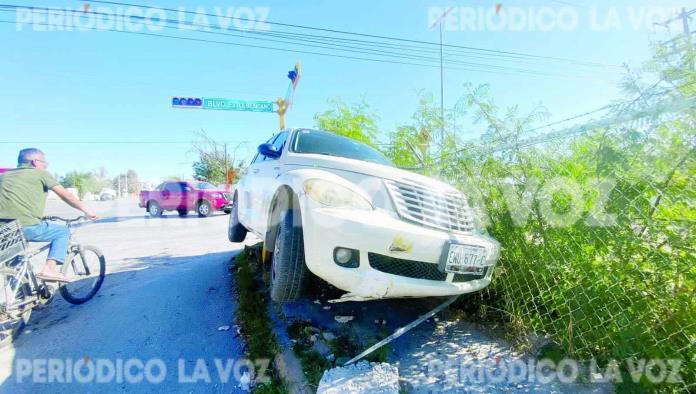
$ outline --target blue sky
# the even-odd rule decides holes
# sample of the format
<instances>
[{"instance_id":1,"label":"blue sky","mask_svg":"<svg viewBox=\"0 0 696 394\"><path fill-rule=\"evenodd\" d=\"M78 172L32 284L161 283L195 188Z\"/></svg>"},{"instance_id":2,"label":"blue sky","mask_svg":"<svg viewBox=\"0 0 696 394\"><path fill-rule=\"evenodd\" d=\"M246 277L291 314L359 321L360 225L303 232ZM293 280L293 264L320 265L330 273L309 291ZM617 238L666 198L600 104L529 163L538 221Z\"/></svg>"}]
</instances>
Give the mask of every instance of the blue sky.
<instances>
[{"instance_id":1,"label":"blue sky","mask_svg":"<svg viewBox=\"0 0 696 394\"><path fill-rule=\"evenodd\" d=\"M380 118L380 131L386 134L397 125L408 122L418 100L417 90L431 91L439 101L439 69L370 62L110 32L58 32L34 31L26 24L19 32L15 23L0 23L0 167L13 167L18 149L29 145L39 147L47 153L51 171L61 174L74 169L88 170L104 166L111 175L133 168L146 180L154 182L171 175L190 176L194 157L189 148L195 131L204 130L213 138L231 143L246 141L239 151L240 157L250 156L256 146L277 130L278 118L275 114L172 109L171 96L221 97L250 100L271 100L284 95L288 84L287 73L297 60L302 62L304 74L295 96L295 104L288 115L288 126L314 126L313 115L327 108L326 99L337 96L351 103L365 97ZM504 9L517 8L533 14L546 7L557 11L569 6L579 17L576 27L568 31L553 28L550 32L473 30L461 28L445 30L445 43L534 54L608 64L637 66L649 58L649 42L665 38L666 30L650 31L645 24L631 25L653 7L649 1L613 2L521 0L501 3ZM529 64L505 63L494 58L486 63L572 75L560 77L467 70L445 70L445 106L452 106L464 92L464 83L490 84L494 100L502 106L519 105L523 112L542 102L551 112L551 121L565 118L625 98L617 86L622 75L611 68L599 70L540 60ZM215 7L267 7L269 21L273 21L437 42L438 32L428 27L430 7L468 7L485 10L495 6L496 2L404 1L234 1L151 1L147 5L215 12ZM21 4L82 9L84 2L31 0ZM474 138L481 134L480 127L473 125L462 132L461 138ZM236 41L232 38L202 36L198 33L162 31L164 33ZM15 12L0 12L0 20L16 21ZM621 27L607 25L611 13L617 14ZM687 6L688 1L663 3L660 7ZM145 140L152 142L144 145L127 142ZM273 33L287 29L272 25ZM671 32L679 32L680 24L674 24ZM482 59L463 59L478 63Z\"/></svg>"}]
</instances>

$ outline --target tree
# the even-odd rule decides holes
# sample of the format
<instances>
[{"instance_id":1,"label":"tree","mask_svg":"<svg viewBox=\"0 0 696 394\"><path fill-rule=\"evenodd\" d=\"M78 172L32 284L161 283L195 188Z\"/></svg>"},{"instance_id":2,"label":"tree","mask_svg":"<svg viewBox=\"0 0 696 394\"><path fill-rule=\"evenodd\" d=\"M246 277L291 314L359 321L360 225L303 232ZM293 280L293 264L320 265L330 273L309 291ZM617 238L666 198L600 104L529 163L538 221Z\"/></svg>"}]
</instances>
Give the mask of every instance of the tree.
<instances>
[{"instance_id":1,"label":"tree","mask_svg":"<svg viewBox=\"0 0 696 394\"><path fill-rule=\"evenodd\" d=\"M119 190L119 193L125 190L129 194L138 194L142 189L142 184L139 180L138 174L134 170L130 169L123 173L119 174L117 177L113 178L112 182L111 182L114 189Z\"/></svg>"},{"instance_id":2,"label":"tree","mask_svg":"<svg viewBox=\"0 0 696 394\"><path fill-rule=\"evenodd\" d=\"M333 132L339 135L357 140L372 146L377 145L378 129L377 122L379 118L371 109L369 105L364 99L358 103L350 105L339 99L329 99L328 102L330 108L323 112L315 114L314 119L318 128L324 130Z\"/></svg>"},{"instance_id":3,"label":"tree","mask_svg":"<svg viewBox=\"0 0 696 394\"><path fill-rule=\"evenodd\" d=\"M84 197L86 193L99 193L108 183L108 181L98 178L95 172L88 172L72 171L67 173L61 180L62 185L67 188L77 188L80 199Z\"/></svg>"},{"instance_id":4,"label":"tree","mask_svg":"<svg viewBox=\"0 0 696 394\"><path fill-rule=\"evenodd\" d=\"M243 170L245 161L237 159L237 152L242 145L241 142L233 147L228 147L227 144L217 142L202 131L195 134L202 140L193 144L192 150L198 155L199 159L193 163L194 179L206 181L216 184L230 184L235 183L239 175Z\"/></svg>"},{"instance_id":5,"label":"tree","mask_svg":"<svg viewBox=\"0 0 696 394\"><path fill-rule=\"evenodd\" d=\"M460 106L445 111L445 116L443 120L441 110L434 102L433 95L424 91L418 91L419 103L412 116L410 123L398 126L389 136L389 145L385 152L395 165L402 167L422 167L427 170L437 159L450 154L457 149L457 139L458 131L457 121L464 111ZM445 132L443 137L442 133L443 127Z\"/></svg>"}]
</instances>

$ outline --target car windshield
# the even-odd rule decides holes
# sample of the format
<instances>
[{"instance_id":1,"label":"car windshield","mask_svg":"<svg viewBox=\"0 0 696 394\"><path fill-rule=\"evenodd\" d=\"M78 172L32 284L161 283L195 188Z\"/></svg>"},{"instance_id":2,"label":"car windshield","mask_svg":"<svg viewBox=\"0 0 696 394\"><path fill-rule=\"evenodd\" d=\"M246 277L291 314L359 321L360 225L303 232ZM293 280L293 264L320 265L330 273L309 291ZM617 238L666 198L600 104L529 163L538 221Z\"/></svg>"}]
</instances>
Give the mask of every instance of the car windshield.
<instances>
[{"instance_id":1,"label":"car windshield","mask_svg":"<svg viewBox=\"0 0 696 394\"><path fill-rule=\"evenodd\" d=\"M373 148L365 144L358 141L328 132L313 130L299 130L296 134L293 145L293 151L297 153L312 154L318 154L341 157L358 160L371 162L389 166L394 165L379 152Z\"/></svg>"},{"instance_id":2,"label":"car windshield","mask_svg":"<svg viewBox=\"0 0 696 394\"><path fill-rule=\"evenodd\" d=\"M195 184L195 185L197 189L217 189L217 187L216 186L206 182L199 182Z\"/></svg>"}]
</instances>

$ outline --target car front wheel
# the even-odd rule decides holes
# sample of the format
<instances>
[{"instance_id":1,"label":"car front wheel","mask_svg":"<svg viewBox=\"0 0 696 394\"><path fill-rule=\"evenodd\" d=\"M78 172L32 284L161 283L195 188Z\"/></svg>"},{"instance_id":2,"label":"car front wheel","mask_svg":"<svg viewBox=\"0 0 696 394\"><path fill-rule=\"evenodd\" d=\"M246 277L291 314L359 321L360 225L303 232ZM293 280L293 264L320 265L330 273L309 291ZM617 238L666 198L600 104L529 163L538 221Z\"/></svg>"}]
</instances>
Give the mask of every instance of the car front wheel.
<instances>
[{"instance_id":1,"label":"car front wheel","mask_svg":"<svg viewBox=\"0 0 696 394\"><path fill-rule=\"evenodd\" d=\"M150 216L155 217L161 217L163 213L163 211L158 203L154 201L152 201L148 203L148 207L147 209Z\"/></svg>"},{"instance_id":2,"label":"car front wheel","mask_svg":"<svg viewBox=\"0 0 696 394\"><path fill-rule=\"evenodd\" d=\"M293 225L293 218L300 213L298 210L288 209L281 216L282 219L279 225L277 232L271 266L271 298L276 302L285 302L297 300L300 297L307 274L304 255L304 247L302 227ZM300 223L298 216L297 222Z\"/></svg>"}]
</instances>

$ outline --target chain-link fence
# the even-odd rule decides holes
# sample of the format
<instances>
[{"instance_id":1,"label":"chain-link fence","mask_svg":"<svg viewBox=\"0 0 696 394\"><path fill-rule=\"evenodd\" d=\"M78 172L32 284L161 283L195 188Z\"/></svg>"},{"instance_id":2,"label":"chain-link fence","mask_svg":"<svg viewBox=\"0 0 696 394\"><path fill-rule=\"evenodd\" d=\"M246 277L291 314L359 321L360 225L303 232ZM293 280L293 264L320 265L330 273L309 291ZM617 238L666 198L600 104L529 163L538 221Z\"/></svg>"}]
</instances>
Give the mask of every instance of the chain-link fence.
<instances>
[{"instance_id":1,"label":"chain-link fence","mask_svg":"<svg viewBox=\"0 0 696 394\"><path fill-rule=\"evenodd\" d=\"M558 133L524 140L510 136L504 144L472 144L439 166L441 177L456 181L480 210L477 218L502 245L502 255L491 287L481 294L482 307L501 311L509 325L521 336L531 332L549 335L571 357L602 362L628 359L677 359L682 361L680 372L683 382L663 388L696 391L696 254L694 248L694 224L696 220L696 189L693 182L696 174L694 98L656 102L646 108L616 107L604 119ZM650 388L653 383L641 381Z\"/></svg>"}]
</instances>

